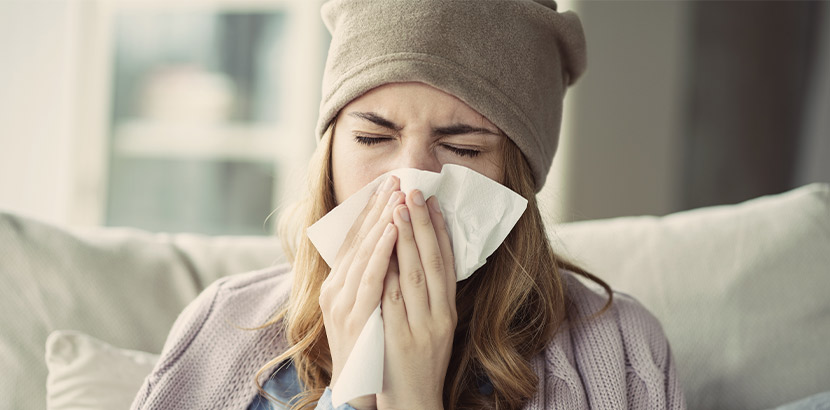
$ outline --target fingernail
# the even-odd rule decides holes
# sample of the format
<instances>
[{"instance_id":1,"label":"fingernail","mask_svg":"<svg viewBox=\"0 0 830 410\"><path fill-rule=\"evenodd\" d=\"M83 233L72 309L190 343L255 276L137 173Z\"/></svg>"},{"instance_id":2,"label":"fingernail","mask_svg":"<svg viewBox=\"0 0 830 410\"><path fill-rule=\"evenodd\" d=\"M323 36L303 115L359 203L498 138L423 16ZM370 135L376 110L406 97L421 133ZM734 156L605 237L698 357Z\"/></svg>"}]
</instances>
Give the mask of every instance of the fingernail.
<instances>
[{"instance_id":1,"label":"fingernail","mask_svg":"<svg viewBox=\"0 0 830 410\"><path fill-rule=\"evenodd\" d=\"M409 222L410 222L410 216L407 208L406 207L402 207L399 211L400 216L404 221Z\"/></svg>"},{"instance_id":2,"label":"fingernail","mask_svg":"<svg viewBox=\"0 0 830 410\"><path fill-rule=\"evenodd\" d=\"M391 175L387 177L387 178L383 185L382 190L385 191L391 191L394 185L394 176Z\"/></svg>"},{"instance_id":3,"label":"fingernail","mask_svg":"<svg viewBox=\"0 0 830 410\"><path fill-rule=\"evenodd\" d=\"M432 196L432 200L430 204L430 208L435 212L440 214L441 212L439 204L437 198L433 197Z\"/></svg>"},{"instance_id":4,"label":"fingernail","mask_svg":"<svg viewBox=\"0 0 830 410\"><path fill-rule=\"evenodd\" d=\"M387 206L391 206L392 205L398 201L398 194L397 192L393 192L391 195L387 204Z\"/></svg>"},{"instance_id":5,"label":"fingernail","mask_svg":"<svg viewBox=\"0 0 830 410\"><path fill-rule=\"evenodd\" d=\"M413 202L417 205L422 207L425 203L423 195L420 191L415 191L414 195L413 196Z\"/></svg>"}]
</instances>

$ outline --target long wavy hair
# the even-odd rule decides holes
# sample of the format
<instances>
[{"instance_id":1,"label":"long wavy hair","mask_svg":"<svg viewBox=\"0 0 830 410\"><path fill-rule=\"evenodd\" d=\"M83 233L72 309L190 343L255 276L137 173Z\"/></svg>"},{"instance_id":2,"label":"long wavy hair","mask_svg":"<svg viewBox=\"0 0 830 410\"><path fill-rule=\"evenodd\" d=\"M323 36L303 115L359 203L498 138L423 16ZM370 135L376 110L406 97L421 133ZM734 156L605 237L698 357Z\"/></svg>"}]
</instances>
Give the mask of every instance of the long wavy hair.
<instances>
[{"instance_id":1,"label":"long wavy hair","mask_svg":"<svg viewBox=\"0 0 830 410\"><path fill-rule=\"evenodd\" d=\"M550 245L536 201L533 174L522 153L509 138L503 138L503 184L528 200L527 208L505 240L476 274L458 284L456 301L458 316L451 356L443 391L445 409L519 409L536 393L537 375L530 366L531 358L543 350L567 317L569 303L560 270L566 269L599 283L609 295L608 302L598 314L605 311L612 303L612 291L605 282L557 256ZM286 255L294 271L293 286L288 302L265 326L279 326L291 347L259 369L255 381L261 393L272 400L280 401L266 393L258 382L263 372L290 358L306 390L290 400L291 410L313 407L331 381L332 363L319 302L320 286L331 270L305 234L305 229L336 206L332 178L331 156L334 122L322 137L309 165L308 184L309 190L305 198L284 211L279 220L278 229ZM479 393L478 384L488 378L494 388L490 396Z\"/></svg>"}]
</instances>

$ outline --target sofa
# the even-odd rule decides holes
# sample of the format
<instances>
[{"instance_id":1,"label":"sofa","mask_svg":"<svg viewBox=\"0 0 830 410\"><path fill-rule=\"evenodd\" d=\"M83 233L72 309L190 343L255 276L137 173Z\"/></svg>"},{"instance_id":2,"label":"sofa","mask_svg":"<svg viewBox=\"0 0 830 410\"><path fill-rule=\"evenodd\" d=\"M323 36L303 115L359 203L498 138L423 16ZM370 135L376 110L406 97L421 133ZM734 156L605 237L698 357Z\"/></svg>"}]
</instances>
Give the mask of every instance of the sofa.
<instances>
[{"instance_id":1,"label":"sofa","mask_svg":"<svg viewBox=\"0 0 830 410\"><path fill-rule=\"evenodd\" d=\"M704 208L658 217L627 217L562 224L550 227L549 233L554 249L610 283L617 290L634 296L659 318L671 345L690 409L766 409L830 389L830 184L813 184L780 194L758 198L739 204ZM13 214L0 212L0 405L0 409L125 408L152 367L176 316L206 285L223 276L269 266L284 260L277 237L213 237L185 234L157 234L126 228L68 229Z\"/></svg>"}]
</instances>

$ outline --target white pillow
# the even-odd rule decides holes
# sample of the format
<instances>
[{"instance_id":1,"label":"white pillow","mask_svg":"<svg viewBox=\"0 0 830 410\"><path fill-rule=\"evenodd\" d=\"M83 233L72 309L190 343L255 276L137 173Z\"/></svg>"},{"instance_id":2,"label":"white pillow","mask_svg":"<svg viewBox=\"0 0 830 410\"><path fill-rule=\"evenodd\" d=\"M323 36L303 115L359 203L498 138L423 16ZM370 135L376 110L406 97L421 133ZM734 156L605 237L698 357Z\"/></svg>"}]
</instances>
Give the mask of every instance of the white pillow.
<instances>
[{"instance_id":1,"label":"white pillow","mask_svg":"<svg viewBox=\"0 0 830 410\"><path fill-rule=\"evenodd\" d=\"M282 259L278 237L217 237L181 234L155 234L135 229L102 227L74 230L3 212L0 208L0 370L0 409L41 410L45 408L47 368L44 364L45 341L50 332L59 329L75 329L121 347L151 352L159 352L177 316L208 284L223 276L262 268Z\"/></svg>"},{"instance_id":2,"label":"white pillow","mask_svg":"<svg viewBox=\"0 0 830 410\"><path fill-rule=\"evenodd\" d=\"M740 204L703 208L660 217L631 217L581 222L557 226L552 233L556 249L618 289L635 297L658 317L670 342L690 409L754 409L772 407L827 390L830 385L830 252L830 184L811 184L785 193L757 198Z\"/></svg>"},{"instance_id":3,"label":"white pillow","mask_svg":"<svg viewBox=\"0 0 830 410\"><path fill-rule=\"evenodd\" d=\"M46 389L47 390L47 410L79 409L98 409L107 410L128 409L147 375L151 372L158 359L158 355L139 351L117 348L83 333L70 330L56 330L49 335L46 344L46 361L48 372Z\"/></svg>"}]
</instances>

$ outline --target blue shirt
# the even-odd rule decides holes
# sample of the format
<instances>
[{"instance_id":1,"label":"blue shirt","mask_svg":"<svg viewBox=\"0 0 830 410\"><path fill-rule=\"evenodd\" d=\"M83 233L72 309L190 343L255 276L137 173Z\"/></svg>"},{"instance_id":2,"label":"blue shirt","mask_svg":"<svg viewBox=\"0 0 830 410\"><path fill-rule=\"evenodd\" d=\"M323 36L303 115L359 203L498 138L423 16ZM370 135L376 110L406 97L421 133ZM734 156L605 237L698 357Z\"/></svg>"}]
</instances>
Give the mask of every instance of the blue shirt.
<instances>
[{"instance_id":1,"label":"blue shirt","mask_svg":"<svg viewBox=\"0 0 830 410\"><path fill-rule=\"evenodd\" d=\"M291 361L287 360L277 367L277 371L268 379L263 387L266 392L284 402L291 404L290 399L301 392L301 384L295 369ZM356 410L346 402L335 409L332 405L332 390L326 386L326 390L317 403L316 409L325 410ZM249 406L248 410L282 410L290 408L282 405L276 402L271 402L264 396L258 395ZM479 392L485 395L490 395L493 391L493 387L488 378L479 385Z\"/></svg>"}]
</instances>

